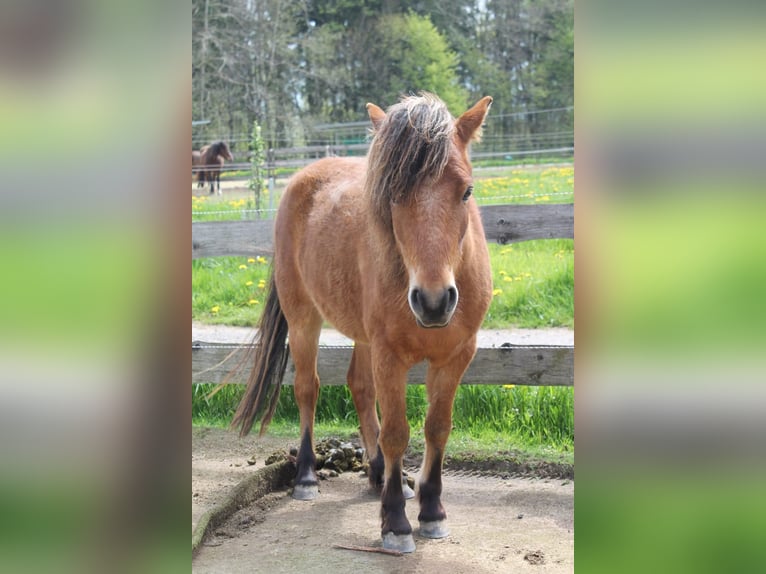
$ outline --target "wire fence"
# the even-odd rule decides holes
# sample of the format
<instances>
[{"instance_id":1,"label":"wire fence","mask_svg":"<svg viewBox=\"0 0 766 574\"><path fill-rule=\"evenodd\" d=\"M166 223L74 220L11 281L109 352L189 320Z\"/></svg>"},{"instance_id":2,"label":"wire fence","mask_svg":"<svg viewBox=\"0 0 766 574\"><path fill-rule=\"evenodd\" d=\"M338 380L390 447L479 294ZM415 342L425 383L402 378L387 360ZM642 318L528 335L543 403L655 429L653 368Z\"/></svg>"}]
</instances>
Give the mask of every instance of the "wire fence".
<instances>
[{"instance_id":1,"label":"wire fence","mask_svg":"<svg viewBox=\"0 0 766 574\"><path fill-rule=\"evenodd\" d=\"M484 128L484 135L481 143L475 145L487 151L498 151L505 148L516 149L517 147L531 149L561 145L573 145L574 135L574 106L534 110L526 110L504 113L491 113ZM267 145L274 147L291 147L299 144L306 145L335 145L345 143L363 143L369 139L370 122L366 119L361 121L296 126L293 121L285 121L284 125L292 125L292 133L278 133L264 129L262 136ZM197 149L212 141L221 140L226 141L233 147L233 151L246 153L250 140L251 119L237 126L230 126L228 130L219 124L199 123L193 127L192 148Z\"/></svg>"},{"instance_id":2,"label":"wire fence","mask_svg":"<svg viewBox=\"0 0 766 574\"><path fill-rule=\"evenodd\" d=\"M370 144L359 144L321 145L286 148L270 149L266 151L266 161L258 167L265 173L270 174L278 168L300 168L322 157L345 156L365 156ZM486 160L500 159L507 161L512 161L532 156L539 156L569 158L574 155L574 146L572 141L569 145L539 149L521 149L505 148L501 151L482 151L472 148L471 157L472 162ZM217 164L209 165L192 165L192 172L196 173L244 171L251 170L253 166L250 162L238 161L227 163L222 167Z\"/></svg>"}]
</instances>

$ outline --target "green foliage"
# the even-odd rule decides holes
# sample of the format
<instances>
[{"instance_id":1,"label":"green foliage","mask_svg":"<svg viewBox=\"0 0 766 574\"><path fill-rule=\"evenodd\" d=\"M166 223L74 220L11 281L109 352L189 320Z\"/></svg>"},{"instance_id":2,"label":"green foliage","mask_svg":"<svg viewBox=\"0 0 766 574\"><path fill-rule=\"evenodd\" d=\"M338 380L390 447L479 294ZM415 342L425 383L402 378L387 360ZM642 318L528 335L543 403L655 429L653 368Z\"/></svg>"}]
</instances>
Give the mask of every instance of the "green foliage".
<instances>
[{"instance_id":1,"label":"green foliage","mask_svg":"<svg viewBox=\"0 0 766 574\"><path fill-rule=\"evenodd\" d=\"M382 46L393 65L388 71L390 81L385 100L394 103L400 94L415 93L419 91L428 91L438 94L447 105L453 115L458 115L466 110L468 93L459 83L457 68L459 61L457 54L450 50L446 40L435 27L428 16L422 16L412 13L403 16L399 15L387 17L381 23L383 42Z\"/></svg>"},{"instance_id":2,"label":"green foliage","mask_svg":"<svg viewBox=\"0 0 766 574\"><path fill-rule=\"evenodd\" d=\"M329 132L313 130L316 124L364 120L364 104L370 100L384 107L394 103L401 92L433 91L445 100L453 114L461 113L469 103L487 94L496 98L485 144L490 147L501 135L571 131L573 113L568 109L557 115L525 113L573 104L573 0L564 0L422 0L406 1L346 0L295 2L264 0L255 3L238 0L192 0L192 106L194 119L208 119L212 123L192 128L197 143L226 135L242 138L249 134L254 118L263 128L263 137L273 148L325 143Z\"/></svg>"},{"instance_id":3,"label":"green foliage","mask_svg":"<svg viewBox=\"0 0 766 574\"><path fill-rule=\"evenodd\" d=\"M248 187L254 194L256 210L261 210L261 196L264 186L264 178L261 169L261 167L265 160L264 150L265 146L261 133L261 128L257 121L253 121L253 124L250 143L251 163L251 175L248 183Z\"/></svg>"}]
</instances>

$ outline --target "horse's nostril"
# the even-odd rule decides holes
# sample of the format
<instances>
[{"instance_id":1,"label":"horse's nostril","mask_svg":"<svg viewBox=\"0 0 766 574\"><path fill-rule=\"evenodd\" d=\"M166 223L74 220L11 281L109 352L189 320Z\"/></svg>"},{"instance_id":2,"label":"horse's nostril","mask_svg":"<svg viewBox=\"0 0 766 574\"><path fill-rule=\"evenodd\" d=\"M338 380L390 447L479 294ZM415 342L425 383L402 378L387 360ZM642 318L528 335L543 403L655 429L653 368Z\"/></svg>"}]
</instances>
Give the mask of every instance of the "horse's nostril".
<instances>
[{"instance_id":1,"label":"horse's nostril","mask_svg":"<svg viewBox=\"0 0 766 574\"><path fill-rule=\"evenodd\" d=\"M451 286L447 289L448 303L448 309L452 308L456 305L458 294L457 288L455 286Z\"/></svg>"},{"instance_id":2,"label":"horse's nostril","mask_svg":"<svg viewBox=\"0 0 766 574\"><path fill-rule=\"evenodd\" d=\"M422 309L421 292L419 288L413 288L410 293L410 302L412 307L416 309Z\"/></svg>"}]
</instances>

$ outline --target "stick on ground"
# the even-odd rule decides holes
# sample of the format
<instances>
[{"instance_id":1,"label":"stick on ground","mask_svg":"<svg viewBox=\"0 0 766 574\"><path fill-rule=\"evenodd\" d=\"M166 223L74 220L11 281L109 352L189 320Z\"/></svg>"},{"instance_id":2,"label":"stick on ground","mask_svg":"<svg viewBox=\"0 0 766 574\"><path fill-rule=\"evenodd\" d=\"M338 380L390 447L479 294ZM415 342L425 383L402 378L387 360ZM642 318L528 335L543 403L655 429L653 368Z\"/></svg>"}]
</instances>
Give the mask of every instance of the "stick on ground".
<instances>
[{"instance_id":1,"label":"stick on ground","mask_svg":"<svg viewBox=\"0 0 766 574\"><path fill-rule=\"evenodd\" d=\"M347 550L367 552L374 553L378 553L395 556L402 556L405 554L399 551L376 547L358 546L353 545L349 545L333 544L333 548L345 549Z\"/></svg>"}]
</instances>

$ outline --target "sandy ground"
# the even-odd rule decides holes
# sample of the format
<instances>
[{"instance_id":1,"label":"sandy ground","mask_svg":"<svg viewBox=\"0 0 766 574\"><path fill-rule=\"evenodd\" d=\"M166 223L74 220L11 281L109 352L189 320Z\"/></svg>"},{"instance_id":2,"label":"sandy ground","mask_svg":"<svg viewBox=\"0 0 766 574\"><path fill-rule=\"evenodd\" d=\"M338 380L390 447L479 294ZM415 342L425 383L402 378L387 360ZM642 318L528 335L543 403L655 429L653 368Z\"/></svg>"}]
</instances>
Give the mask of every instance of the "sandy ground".
<instances>
[{"instance_id":1,"label":"sandy ground","mask_svg":"<svg viewBox=\"0 0 766 574\"><path fill-rule=\"evenodd\" d=\"M285 490L273 493L236 513L208 539L192 562L193 572L204 573L264 572L321 573L471 573L520 572L561 573L573 571L573 482L565 479L521 478L501 475L487 476L465 471L450 471L445 474L443 501L448 514L450 536L441 540L426 540L415 533L416 551L411 555L396 557L333 548L333 544L379 547L379 500L368 491L366 478L356 473L345 473L320 483L320 496L312 502L293 501ZM234 432L199 428L193 430L192 471L192 524L229 489L255 469L263 466L267 456L276 450L297 446L297 440L270 437L239 439ZM407 504L408 517L416 530L418 506L414 500ZM254 454L256 462L253 466L247 462Z\"/></svg>"}]
</instances>

